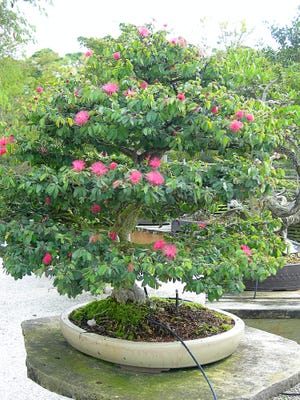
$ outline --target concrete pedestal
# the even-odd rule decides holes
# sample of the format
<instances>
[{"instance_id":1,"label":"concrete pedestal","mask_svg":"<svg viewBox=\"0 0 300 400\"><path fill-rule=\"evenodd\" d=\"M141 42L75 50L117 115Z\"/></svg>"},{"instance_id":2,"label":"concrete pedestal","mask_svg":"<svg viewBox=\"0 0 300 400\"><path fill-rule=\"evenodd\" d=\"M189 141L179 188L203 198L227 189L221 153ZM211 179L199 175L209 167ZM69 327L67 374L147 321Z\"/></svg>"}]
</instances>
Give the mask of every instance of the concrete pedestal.
<instances>
[{"instance_id":1,"label":"concrete pedestal","mask_svg":"<svg viewBox=\"0 0 300 400\"><path fill-rule=\"evenodd\" d=\"M81 353L69 346L60 333L58 316L33 320L23 321L22 326L27 354L27 365L28 377L50 391L78 400L111 400L115 399L124 400L176 400L180 399L193 400L212 400L213 396L207 384L200 371L196 368L178 370L156 374L150 374L124 370L115 365L92 358ZM266 400L272 398L300 382L300 347L297 343L263 331L247 327L244 337L236 352L225 360L205 366L205 371L217 395L218 400Z\"/></svg>"}]
</instances>

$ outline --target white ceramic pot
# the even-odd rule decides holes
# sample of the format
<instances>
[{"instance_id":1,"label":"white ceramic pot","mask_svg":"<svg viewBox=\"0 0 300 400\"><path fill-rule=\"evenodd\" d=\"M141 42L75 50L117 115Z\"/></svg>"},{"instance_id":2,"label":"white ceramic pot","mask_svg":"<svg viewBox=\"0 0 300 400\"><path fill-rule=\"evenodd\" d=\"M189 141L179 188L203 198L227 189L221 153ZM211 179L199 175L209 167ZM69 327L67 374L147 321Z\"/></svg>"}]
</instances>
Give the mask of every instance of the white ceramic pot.
<instances>
[{"instance_id":1,"label":"white ceramic pot","mask_svg":"<svg viewBox=\"0 0 300 400\"><path fill-rule=\"evenodd\" d=\"M84 305L78 305L69 309L61 315L60 322L61 330L63 335L69 344L78 350L93 357L120 365L148 369L158 369L163 370L167 369L191 367L195 366L195 363L189 354L181 343L177 341L171 342L141 342L118 339L87 332L74 324L69 319L69 315L76 309ZM211 363L225 358L232 354L236 349L244 332L244 323L241 319L234 315L225 311L215 310L221 313L231 317L235 323L234 327L228 331L206 338L184 341L187 346L201 365Z\"/></svg>"}]
</instances>

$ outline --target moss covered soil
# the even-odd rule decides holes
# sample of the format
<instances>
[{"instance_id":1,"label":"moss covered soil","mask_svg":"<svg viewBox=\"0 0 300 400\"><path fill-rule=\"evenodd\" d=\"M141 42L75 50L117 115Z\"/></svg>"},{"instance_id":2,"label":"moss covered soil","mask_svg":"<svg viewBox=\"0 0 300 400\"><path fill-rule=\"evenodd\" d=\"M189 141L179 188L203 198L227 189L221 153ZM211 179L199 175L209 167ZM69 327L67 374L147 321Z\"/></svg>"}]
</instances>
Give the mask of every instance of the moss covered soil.
<instances>
[{"instance_id":1,"label":"moss covered soil","mask_svg":"<svg viewBox=\"0 0 300 400\"><path fill-rule=\"evenodd\" d=\"M108 298L92 302L74 311L70 316L70 320L76 325L87 331L106 336L120 338L128 340L154 342L164 342L177 340L169 331L153 322L154 321L167 326L173 330L179 336L184 340L191 340L215 335L227 331L233 327L234 321L229 317L215 311L209 309L197 303L189 302L176 301L172 299L161 299L155 298L150 300L143 304L139 304L130 302L125 304L117 303L113 298Z\"/></svg>"}]
</instances>

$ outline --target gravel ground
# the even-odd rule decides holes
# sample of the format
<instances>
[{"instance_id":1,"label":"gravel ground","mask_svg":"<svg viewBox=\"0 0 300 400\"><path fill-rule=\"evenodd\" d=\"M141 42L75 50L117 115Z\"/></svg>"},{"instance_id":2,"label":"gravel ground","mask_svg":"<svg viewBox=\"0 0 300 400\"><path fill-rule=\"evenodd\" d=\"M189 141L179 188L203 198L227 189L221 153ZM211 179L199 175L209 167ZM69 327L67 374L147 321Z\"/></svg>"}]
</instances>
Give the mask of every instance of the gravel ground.
<instances>
[{"instance_id":1,"label":"gravel ground","mask_svg":"<svg viewBox=\"0 0 300 400\"><path fill-rule=\"evenodd\" d=\"M57 315L70 306L76 304L90 300L92 297L88 295L83 295L79 296L75 299L69 299L64 296L60 296L54 288L49 280L45 278L27 277L17 281L4 273L0 260L0 366L0 400L67 400L67 398L48 391L27 378L27 373L25 363L26 356L21 328L21 324L23 320L38 318ZM300 395L292 396L280 395L272 400L300 400ZM297 386L287 391L289 393L300 393L300 383Z\"/></svg>"}]
</instances>

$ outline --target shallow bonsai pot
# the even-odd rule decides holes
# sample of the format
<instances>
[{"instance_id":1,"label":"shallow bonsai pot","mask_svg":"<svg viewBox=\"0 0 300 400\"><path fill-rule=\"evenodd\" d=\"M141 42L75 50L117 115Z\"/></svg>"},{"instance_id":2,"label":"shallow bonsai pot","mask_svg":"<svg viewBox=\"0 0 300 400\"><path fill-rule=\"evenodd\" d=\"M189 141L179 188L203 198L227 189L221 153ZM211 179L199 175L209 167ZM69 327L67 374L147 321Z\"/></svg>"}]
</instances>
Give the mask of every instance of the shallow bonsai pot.
<instances>
[{"instance_id":1,"label":"shallow bonsai pot","mask_svg":"<svg viewBox=\"0 0 300 400\"><path fill-rule=\"evenodd\" d=\"M258 291L275 291L296 290L300 290L300 264L288 264L279 269L275 275L270 276L262 282L258 281L258 282L251 280L244 280L245 290Z\"/></svg>"},{"instance_id":2,"label":"shallow bonsai pot","mask_svg":"<svg viewBox=\"0 0 300 400\"><path fill-rule=\"evenodd\" d=\"M145 369L167 370L177 368L194 367L195 363L182 344L178 341L170 342L139 342L107 337L87 332L74 324L69 320L69 316L74 310L83 306L83 304L70 308L61 315L60 322L61 330L63 335L69 344L78 350L93 357L120 365ZM234 315L224 311L214 310L231 317L235 323L232 329L220 334L205 338L185 341L185 343L200 364L208 364L225 358L232 354L236 349L244 332L244 323L241 319Z\"/></svg>"}]
</instances>

